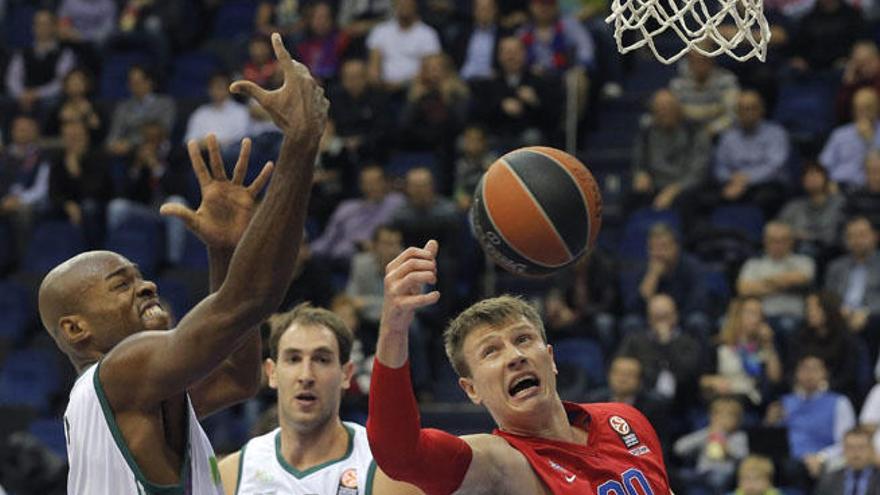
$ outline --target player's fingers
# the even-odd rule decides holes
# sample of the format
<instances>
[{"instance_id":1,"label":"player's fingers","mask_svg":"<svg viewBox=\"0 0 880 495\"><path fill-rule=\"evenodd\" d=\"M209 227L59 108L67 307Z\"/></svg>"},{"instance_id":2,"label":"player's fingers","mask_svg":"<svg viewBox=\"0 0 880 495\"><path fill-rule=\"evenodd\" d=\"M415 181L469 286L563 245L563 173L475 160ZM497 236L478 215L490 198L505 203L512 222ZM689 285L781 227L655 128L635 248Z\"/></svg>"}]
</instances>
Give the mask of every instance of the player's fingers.
<instances>
[{"instance_id":1,"label":"player's fingers","mask_svg":"<svg viewBox=\"0 0 880 495\"><path fill-rule=\"evenodd\" d=\"M238 159L234 167L232 181L235 184L242 185L249 164L249 160L251 149L251 142L250 138L244 138L241 142L241 147Z\"/></svg>"},{"instance_id":2,"label":"player's fingers","mask_svg":"<svg viewBox=\"0 0 880 495\"><path fill-rule=\"evenodd\" d=\"M212 176L215 180L222 181L227 181L228 179L225 170L220 150L220 146L215 134L211 133L206 137L208 151L210 168Z\"/></svg>"},{"instance_id":3,"label":"player's fingers","mask_svg":"<svg viewBox=\"0 0 880 495\"><path fill-rule=\"evenodd\" d=\"M229 91L234 94L244 95L254 99L262 106L263 106L269 92L252 82L245 80L240 80L232 83L229 88Z\"/></svg>"},{"instance_id":4,"label":"player's fingers","mask_svg":"<svg viewBox=\"0 0 880 495\"><path fill-rule=\"evenodd\" d=\"M428 260L420 258L410 258L387 275L392 280L396 280L402 278L407 274L411 272L422 271L427 271L436 273L436 263L432 260Z\"/></svg>"},{"instance_id":5,"label":"player's fingers","mask_svg":"<svg viewBox=\"0 0 880 495\"><path fill-rule=\"evenodd\" d=\"M274 168L273 162L269 161L264 166L259 174L247 189L251 196L256 197L260 193L271 176Z\"/></svg>"},{"instance_id":6,"label":"player's fingers","mask_svg":"<svg viewBox=\"0 0 880 495\"><path fill-rule=\"evenodd\" d=\"M415 247L409 247L389 263L386 267L386 275L397 269L402 264L411 258L432 259L431 253L427 250Z\"/></svg>"},{"instance_id":7,"label":"player's fingers","mask_svg":"<svg viewBox=\"0 0 880 495\"><path fill-rule=\"evenodd\" d=\"M405 310L413 310L436 303L440 298L440 292L436 290L425 294L422 294L400 298L398 302L398 306Z\"/></svg>"},{"instance_id":8,"label":"player's fingers","mask_svg":"<svg viewBox=\"0 0 880 495\"><path fill-rule=\"evenodd\" d=\"M204 162L198 142L195 140L190 140L187 144L187 148L192 167L200 187L204 187L210 180L210 174Z\"/></svg>"},{"instance_id":9,"label":"player's fingers","mask_svg":"<svg viewBox=\"0 0 880 495\"><path fill-rule=\"evenodd\" d=\"M392 295L403 296L421 294L424 285L436 283L436 274L431 271L420 271L416 272L411 272L396 281L392 282L390 289Z\"/></svg>"},{"instance_id":10,"label":"player's fingers","mask_svg":"<svg viewBox=\"0 0 880 495\"><path fill-rule=\"evenodd\" d=\"M437 240L431 239L426 244L424 248L428 252L432 253L432 257L436 257L437 254L439 250L439 244Z\"/></svg>"},{"instance_id":11,"label":"player's fingers","mask_svg":"<svg viewBox=\"0 0 880 495\"><path fill-rule=\"evenodd\" d=\"M190 230L195 225L196 213L189 208L179 203L170 202L163 204L160 208L160 215L168 217L175 217L181 219Z\"/></svg>"},{"instance_id":12,"label":"player's fingers","mask_svg":"<svg viewBox=\"0 0 880 495\"><path fill-rule=\"evenodd\" d=\"M294 72L295 70L295 63L290 54L284 45L281 35L277 33L273 33L271 37L271 41L276 58L283 70L287 73Z\"/></svg>"}]
</instances>

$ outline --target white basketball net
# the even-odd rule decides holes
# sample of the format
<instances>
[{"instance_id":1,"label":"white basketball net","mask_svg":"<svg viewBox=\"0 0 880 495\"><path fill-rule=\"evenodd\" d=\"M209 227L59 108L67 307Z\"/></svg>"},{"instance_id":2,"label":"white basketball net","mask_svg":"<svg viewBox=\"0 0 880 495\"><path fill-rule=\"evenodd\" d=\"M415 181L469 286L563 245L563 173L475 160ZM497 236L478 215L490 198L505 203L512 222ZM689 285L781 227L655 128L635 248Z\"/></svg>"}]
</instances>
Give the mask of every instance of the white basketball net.
<instances>
[{"instance_id":1,"label":"white basketball net","mask_svg":"<svg viewBox=\"0 0 880 495\"><path fill-rule=\"evenodd\" d=\"M744 61L754 57L764 62L770 30L763 12L763 0L612 0L611 13L606 19L607 23L614 25L614 34L619 51L623 54L648 45L658 60L666 64L671 64L692 50L711 57L724 53L739 61ZM660 53L654 39L669 30L673 31L684 43L684 47L669 56Z\"/></svg>"}]
</instances>

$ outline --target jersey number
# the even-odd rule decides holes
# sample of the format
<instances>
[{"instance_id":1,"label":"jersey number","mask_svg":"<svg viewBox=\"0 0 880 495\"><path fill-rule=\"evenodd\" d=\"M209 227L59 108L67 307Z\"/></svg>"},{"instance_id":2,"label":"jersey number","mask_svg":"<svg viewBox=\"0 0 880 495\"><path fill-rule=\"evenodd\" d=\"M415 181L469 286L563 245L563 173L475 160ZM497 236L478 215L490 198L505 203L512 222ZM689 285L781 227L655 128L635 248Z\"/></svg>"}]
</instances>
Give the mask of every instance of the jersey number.
<instances>
[{"instance_id":1,"label":"jersey number","mask_svg":"<svg viewBox=\"0 0 880 495\"><path fill-rule=\"evenodd\" d=\"M621 474L621 481L615 480L609 480L601 484L598 488L597 495L655 495L643 473L634 467Z\"/></svg>"}]
</instances>

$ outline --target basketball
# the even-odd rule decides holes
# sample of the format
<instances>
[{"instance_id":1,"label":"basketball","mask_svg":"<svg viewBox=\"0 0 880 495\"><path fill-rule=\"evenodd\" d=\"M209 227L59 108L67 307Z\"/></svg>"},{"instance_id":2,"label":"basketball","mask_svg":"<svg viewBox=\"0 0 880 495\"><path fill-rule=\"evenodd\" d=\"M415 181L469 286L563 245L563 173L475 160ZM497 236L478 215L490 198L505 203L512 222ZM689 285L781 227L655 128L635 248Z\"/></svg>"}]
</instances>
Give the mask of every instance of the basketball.
<instances>
[{"instance_id":1,"label":"basketball","mask_svg":"<svg viewBox=\"0 0 880 495\"><path fill-rule=\"evenodd\" d=\"M591 172L575 157L560 150L548 147L526 147L507 153L492 164L477 185L470 213L471 226L484 251L498 264L512 273L527 276L546 276L576 261L593 247L601 225L602 200L599 188Z\"/></svg>"}]
</instances>

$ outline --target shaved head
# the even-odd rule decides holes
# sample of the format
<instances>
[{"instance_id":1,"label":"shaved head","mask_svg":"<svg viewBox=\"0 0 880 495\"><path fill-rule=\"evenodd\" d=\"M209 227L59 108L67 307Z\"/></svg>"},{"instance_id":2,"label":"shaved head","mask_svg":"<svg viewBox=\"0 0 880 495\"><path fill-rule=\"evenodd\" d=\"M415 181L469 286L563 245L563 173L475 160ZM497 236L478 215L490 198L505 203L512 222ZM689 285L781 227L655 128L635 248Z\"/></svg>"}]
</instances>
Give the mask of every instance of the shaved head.
<instances>
[{"instance_id":1,"label":"shaved head","mask_svg":"<svg viewBox=\"0 0 880 495\"><path fill-rule=\"evenodd\" d=\"M156 286L152 282L144 281L136 265L121 255L108 251L90 251L76 256L57 266L44 277L39 289L39 311L42 324L56 342L61 350L66 353L77 368L81 369L83 364L95 361L129 335L145 330L167 329L171 319L164 309L147 311L151 305L158 305Z\"/></svg>"}]
</instances>

